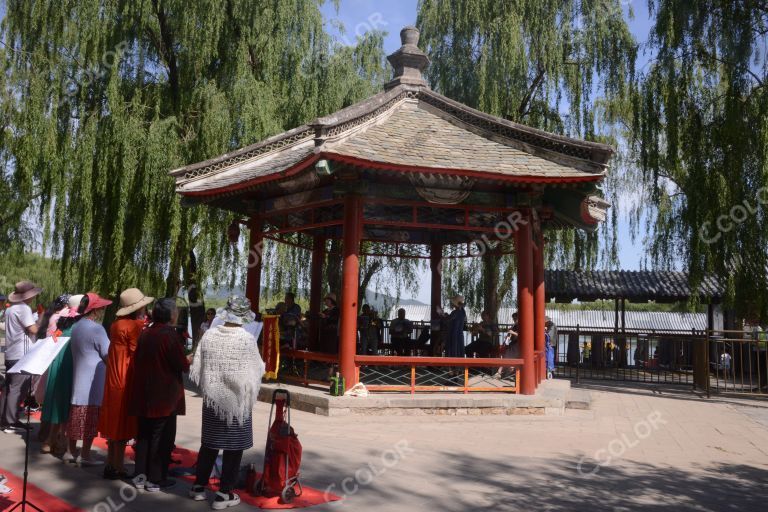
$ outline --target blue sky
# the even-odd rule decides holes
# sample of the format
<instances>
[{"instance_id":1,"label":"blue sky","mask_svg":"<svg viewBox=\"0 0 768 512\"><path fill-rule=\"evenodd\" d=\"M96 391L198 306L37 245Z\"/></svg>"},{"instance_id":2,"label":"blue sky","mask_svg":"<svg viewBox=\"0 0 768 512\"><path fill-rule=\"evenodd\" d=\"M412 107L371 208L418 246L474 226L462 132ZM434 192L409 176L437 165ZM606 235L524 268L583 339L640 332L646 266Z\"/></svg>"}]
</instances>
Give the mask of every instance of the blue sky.
<instances>
[{"instance_id":1,"label":"blue sky","mask_svg":"<svg viewBox=\"0 0 768 512\"><path fill-rule=\"evenodd\" d=\"M344 25L345 33L336 32L342 41L348 44L354 43L356 35L360 35L374 27L388 32L385 41L385 49L389 54L400 47L399 33L401 28L407 25L415 24L417 12L417 0L390 0L384 1L362 0L341 0L338 11L331 1L323 5L323 12L328 22L329 29L335 33L334 23L339 22ZM624 213L620 216L619 233L619 259L621 268L631 270L640 268L643 251L641 233L638 240L632 241L629 232L629 223ZM626 13L630 7L635 15L629 21L630 28L638 42L642 43L647 40L650 27L649 13L645 2L637 0L622 0ZM421 279L420 290L416 298L429 303L429 287L426 274ZM646 65L648 59L641 50L637 66L641 68Z\"/></svg>"}]
</instances>

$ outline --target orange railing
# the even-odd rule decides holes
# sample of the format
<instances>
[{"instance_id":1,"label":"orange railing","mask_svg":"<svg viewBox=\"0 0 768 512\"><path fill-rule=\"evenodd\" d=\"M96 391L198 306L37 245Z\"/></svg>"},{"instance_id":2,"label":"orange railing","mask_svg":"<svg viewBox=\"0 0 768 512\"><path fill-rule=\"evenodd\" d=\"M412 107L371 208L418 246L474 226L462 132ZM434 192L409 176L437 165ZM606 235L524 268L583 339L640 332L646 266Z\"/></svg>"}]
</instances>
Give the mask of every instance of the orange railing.
<instances>
[{"instance_id":1,"label":"orange railing","mask_svg":"<svg viewBox=\"0 0 768 512\"><path fill-rule=\"evenodd\" d=\"M520 371L523 365L523 359L481 358L418 357L362 356L355 356L355 362L358 382L360 379L360 367L365 366L401 366L410 368L410 383L406 385L365 384L369 391L405 391L413 394L418 391L431 392L439 392L446 391L467 393L472 392L508 392L519 393ZM425 367L452 367L463 368L463 386L424 385L417 385L416 369ZM469 379L469 368L502 368L504 367L514 368L515 373L514 386L470 386Z\"/></svg>"},{"instance_id":2,"label":"orange railing","mask_svg":"<svg viewBox=\"0 0 768 512\"><path fill-rule=\"evenodd\" d=\"M360 381L360 367L367 366L405 367L410 369L410 381L409 385L395 384L365 384L370 391L424 392L506 392L519 393L520 371L524 364L522 359L485 358L410 357L380 356L363 356L357 355L355 359L357 381ZM310 374L310 363L327 363L328 367L327 377L331 377L331 367L338 364L338 356L330 354L297 350L282 350L281 361L294 360L294 372L282 370L279 374L279 380L298 383L305 386L314 385L327 386L330 381L313 378ZM431 385L417 385L417 369L428 367L454 367L463 369L463 385L457 386ZM502 386L470 385L470 368L514 368L514 385ZM295 361L301 361L300 365L297 369Z\"/></svg>"},{"instance_id":3,"label":"orange railing","mask_svg":"<svg viewBox=\"0 0 768 512\"><path fill-rule=\"evenodd\" d=\"M330 367L333 365L338 365L339 359L337 355L316 352L297 350L282 350L280 356L282 360L290 359L303 361L303 371L301 376L296 376L282 370L278 375L278 380L297 382L307 386L310 384L328 386L329 380L312 379L309 374L309 366L312 361L323 363L327 363ZM328 378L331 373L329 368Z\"/></svg>"}]
</instances>

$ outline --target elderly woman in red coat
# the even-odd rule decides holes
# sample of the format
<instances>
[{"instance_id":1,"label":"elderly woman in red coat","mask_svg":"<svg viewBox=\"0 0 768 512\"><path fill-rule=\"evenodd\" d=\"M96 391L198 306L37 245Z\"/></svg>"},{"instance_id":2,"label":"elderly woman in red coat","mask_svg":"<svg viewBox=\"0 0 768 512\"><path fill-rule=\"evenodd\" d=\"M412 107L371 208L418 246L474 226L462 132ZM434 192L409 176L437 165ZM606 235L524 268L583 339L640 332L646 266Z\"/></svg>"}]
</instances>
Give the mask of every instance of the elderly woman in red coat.
<instances>
[{"instance_id":1,"label":"elderly woman in red coat","mask_svg":"<svg viewBox=\"0 0 768 512\"><path fill-rule=\"evenodd\" d=\"M138 417L138 432L136 450L136 468L134 478L135 485L151 493L176 483L167 476L175 439L177 415L185 415L185 400L182 374L189 371L189 360L184 354L181 338L174 327L178 318L178 312L174 298L165 298L156 302L152 311L152 323L140 335L136 352L134 356L130 400L128 414Z\"/></svg>"}]
</instances>

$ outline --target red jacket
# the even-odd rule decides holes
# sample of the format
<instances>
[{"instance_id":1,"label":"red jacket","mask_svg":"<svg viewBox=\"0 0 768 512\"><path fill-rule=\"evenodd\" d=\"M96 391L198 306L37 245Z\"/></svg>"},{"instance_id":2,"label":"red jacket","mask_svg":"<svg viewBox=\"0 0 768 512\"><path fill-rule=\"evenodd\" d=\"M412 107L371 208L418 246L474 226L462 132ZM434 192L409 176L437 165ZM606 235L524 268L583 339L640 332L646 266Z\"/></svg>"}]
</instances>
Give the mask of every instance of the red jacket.
<instances>
[{"instance_id":1,"label":"red jacket","mask_svg":"<svg viewBox=\"0 0 768 512\"><path fill-rule=\"evenodd\" d=\"M183 350L181 338L174 328L166 324L153 324L140 335L132 364L134 365L130 390L129 415L153 418L185 414L185 399L182 373L189 372L189 364Z\"/></svg>"}]
</instances>

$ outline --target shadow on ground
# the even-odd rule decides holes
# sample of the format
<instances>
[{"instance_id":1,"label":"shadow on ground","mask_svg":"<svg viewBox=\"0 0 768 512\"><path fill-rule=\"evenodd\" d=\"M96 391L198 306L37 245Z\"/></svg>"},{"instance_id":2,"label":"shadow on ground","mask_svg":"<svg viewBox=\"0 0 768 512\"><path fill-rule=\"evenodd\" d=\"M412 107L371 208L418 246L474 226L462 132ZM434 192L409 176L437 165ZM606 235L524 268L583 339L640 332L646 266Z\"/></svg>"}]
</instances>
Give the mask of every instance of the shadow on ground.
<instances>
[{"instance_id":1,"label":"shadow on ground","mask_svg":"<svg viewBox=\"0 0 768 512\"><path fill-rule=\"evenodd\" d=\"M504 462L477 458L468 453L441 453L442 463L419 473L402 469L410 463L407 458L366 485L358 485L368 479L360 474L344 487L349 490L360 487L344 502L322 506L324 510L341 509L360 510L376 502L375 510L405 510L468 511L480 510L519 511L543 510L550 511L642 511L649 510L702 511L765 511L768 500L768 468L716 463L691 471L682 471L678 468L623 462L619 465L598 468L593 464L571 458L556 460L510 457ZM316 460L310 474L338 471L339 464L325 464L318 466ZM355 468L346 475L336 479L336 488L341 495L343 478L355 478ZM582 472L577 470L581 461Z\"/></svg>"}]
</instances>

